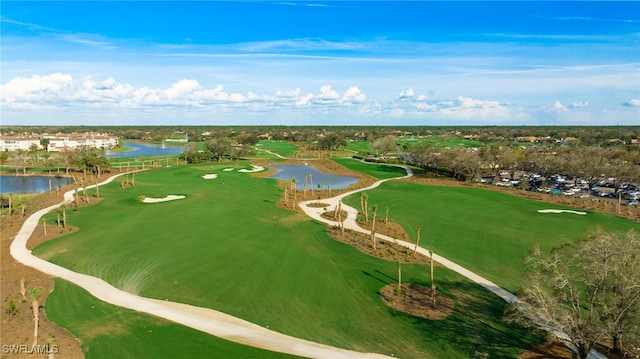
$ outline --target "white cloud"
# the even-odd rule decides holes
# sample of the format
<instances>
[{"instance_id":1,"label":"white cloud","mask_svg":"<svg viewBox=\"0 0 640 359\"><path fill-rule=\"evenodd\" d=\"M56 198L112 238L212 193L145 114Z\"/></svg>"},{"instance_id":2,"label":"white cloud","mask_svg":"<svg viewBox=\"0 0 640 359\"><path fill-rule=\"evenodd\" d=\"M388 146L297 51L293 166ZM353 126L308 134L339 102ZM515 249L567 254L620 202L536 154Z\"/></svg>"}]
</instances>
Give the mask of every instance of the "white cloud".
<instances>
[{"instance_id":1,"label":"white cloud","mask_svg":"<svg viewBox=\"0 0 640 359\"><path fill-rule=\"evenodd\" d=\"M397 98L400 99L406 99L411 98L415 96L415 93L413 89L411 88L407 88L409 89L402 90L399 94Z\"/></svg>"},{"instance_id":2,"label":"white cloud","mask_svg":"<svg viewBox=\"0 0 640 359\"><path fill-rule=\"evenodd\" d=\"M331 86L329 85L325 85L320 88L320 93L316 98L321 101L327 101L336 100L340 98L340 97L337 91L333 90Z\"/></svg>"},{"instance_id":3,"label":"white cloud","mask_svg":"<svg viewBox=\"0 0 640 359\"><path fill-rule=\"evenodd\" d=\"M640 107L640 99L637 99L633 98L623 104L627 105L625 106Z\"/></svg>"},{"instance_id":4,"label":"white cloud","mask_svg":"<svg viewBox=\"0 0 640 359\"><path fill-rule=\"evenodd\" d=\"M344 94L342 98L343 103L361 103L366 101L367 97L366 95L362 93L358 87L353 86L348 88L348 89Z\"/></svg>"},{"instance_id":5,"label":"white cloud","mask_svg":"<svg viewBox=\"0 0 640 359\"><path fill-rule=\"evenodd\" d=\"M582 108L590 106L588 101L582 101L580 102L574 102L568 107L573 108Z\"/></svg>"},{"instance_id":6,"label":"white cloud","mask_svg":"<svg viewBox=\"0 0 640 359\"><path fill-rule=\"evenodd\" d=\"M568 109L558 100L556 100L552 106L552 108L550 109L557 111L565 111Z\"/></svg>"}]
</instances>

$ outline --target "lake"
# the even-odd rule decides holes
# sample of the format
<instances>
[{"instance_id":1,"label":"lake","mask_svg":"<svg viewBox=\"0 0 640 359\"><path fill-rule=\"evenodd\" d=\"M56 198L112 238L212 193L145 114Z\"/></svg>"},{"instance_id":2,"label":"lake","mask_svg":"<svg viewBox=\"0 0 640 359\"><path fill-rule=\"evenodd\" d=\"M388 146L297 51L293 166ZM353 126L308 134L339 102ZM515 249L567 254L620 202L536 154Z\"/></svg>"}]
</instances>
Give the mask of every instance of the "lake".
<instances>
[{"instance_id":1,"label":"lake","mask_svg":"<svg viewBox=\"0 0 640 359\"><path fill-rule=\"evenodd\" d=\"M176 155L182 153L183 150L183 146L166 146L145 144L129 142L125 142L122 146L132 148L131 150L122 152L113 153L107 152L107 158L123 158L134 157L157 156L163 156Z\"/></svg>"},{"instance_id":2,"label":"lake","mask_svg":"<svg viewBox=\"0 0 640 359\"><path fill-rule=\"evenodd\" d=\"M310 174L314 189L317 189L318 183L324 189L328 188L329 182L332 189L341 189L346 188L350 185L358 181L358 177L337 175L324 173L309 165L275 165L270 167L275 169L279 172L269 177L289 181L292 177L296 177L296 189L303 190L305 181L305 174ZM311 189L310 184L309 183L307 189Z\"/></svg>"},{"instance_id":3,"label":"lake","mask_svg":"<svg viewBox=\"0 0 640 359\"><path fill-rule=\"evenodd\" d=\"M73 183L73 179L68 177L42 176L18 176L2 175L0 178L0 193L7 194L11 193L16 194L26 194L41 193L49 191L49 179L51 179L51 186L54 191L58 183L60 187Z\"/></svg>"}]
</instances>

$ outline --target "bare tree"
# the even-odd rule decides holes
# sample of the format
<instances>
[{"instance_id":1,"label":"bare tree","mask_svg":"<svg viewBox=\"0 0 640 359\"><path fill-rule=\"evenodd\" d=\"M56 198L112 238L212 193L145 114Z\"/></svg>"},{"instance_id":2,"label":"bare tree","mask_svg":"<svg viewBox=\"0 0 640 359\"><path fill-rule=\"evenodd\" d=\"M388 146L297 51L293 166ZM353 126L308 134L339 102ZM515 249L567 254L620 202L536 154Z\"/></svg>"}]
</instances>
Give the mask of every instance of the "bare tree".
<instances>
[{"instance_id":1,"label":"bare tree","mask_svg":"<svg viewBox=\"0 0 640 359\"><path fill-rule=\"evenodd\" d=\"M621 351L623 347L623 339L627 338L632 342L637 341L636 337L640 323L640 241L636 232L616 233L608 234L596 229L587 239L555 249L550 253L545 253L536 248L525 259L525 267L518 301L513 305L512 318L526 325L533 324L564 333L576 349L580 358L585 358L595 343L608 337L612 339L615 351Z\"/></svg>"},{"instance_id":2,"label":"bare tree","mask_svg":"<svg viewBox=\"0 0 640 359\"><path fill-rule=\"evenodd\" d=\"M607 233L597 230L591 234L590 239L581 244L580 253L585 262L585 274L602 283L603 287L597 299L597 306L598 316L604 324L604 334L610 337L613 344L613 350L618 353L622 352L625 339L632 339L633 334L630 329L640 327L640 238L637 232L632 231L617 233Z\"/></svg>"}]
</instances>

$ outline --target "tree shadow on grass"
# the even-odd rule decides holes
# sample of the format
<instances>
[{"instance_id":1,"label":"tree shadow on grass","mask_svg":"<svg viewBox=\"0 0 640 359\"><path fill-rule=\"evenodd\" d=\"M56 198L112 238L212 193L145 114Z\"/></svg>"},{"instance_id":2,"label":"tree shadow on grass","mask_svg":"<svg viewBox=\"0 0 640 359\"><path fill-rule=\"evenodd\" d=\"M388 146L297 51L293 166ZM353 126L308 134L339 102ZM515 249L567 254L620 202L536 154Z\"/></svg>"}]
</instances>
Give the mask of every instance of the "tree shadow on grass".
<instances>
[{"instance_id":1,"label":"tree shadow on grass","mask_svg":"<svg viewBox=\"0 0 640 359\"><path fill-rule=\"evenodd\" d=\"M514 358L521 352L544 342L546 337L544 333L526 329L516 324L508 323L503 320L503 314L508 304L500 298L479 285L469 282L457 281L443 282L438 283L438 290L445 295L455 300L455 308L453 314L442 320L428 320L408 315L389 309L395 316L402 316L414 326L419 328L425 332L424 340L435 346L455 348L456 351L466 352L468 357L493 358ZM412 283L424 286L431 286L428 282L419 280Z\"/></svg>"}]
</instances>

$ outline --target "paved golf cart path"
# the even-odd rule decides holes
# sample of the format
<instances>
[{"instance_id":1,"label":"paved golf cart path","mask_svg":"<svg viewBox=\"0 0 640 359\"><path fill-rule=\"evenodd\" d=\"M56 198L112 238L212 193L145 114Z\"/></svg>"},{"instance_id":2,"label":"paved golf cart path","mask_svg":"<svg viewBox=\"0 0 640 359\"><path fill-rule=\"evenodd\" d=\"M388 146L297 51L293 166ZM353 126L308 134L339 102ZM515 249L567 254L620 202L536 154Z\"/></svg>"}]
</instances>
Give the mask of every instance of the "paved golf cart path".
<instances>
[{"instance_id":1,"label":"paved golf cart path","mask_svg":"<svg viewBox=\"0 0 640 359\"><path fill-rule=\"evenodd\" d=\"M28 218L12 242L10 248L10 253L18 262L41 271L51 276L58 277L78 285L102 301L125 308L157 316L230 341L250 346L283 353L312 358L386 358L384 354L364 353L338 348L294 337L276 332L239 318L211 309L180 303L142 297L118 289L99 278L75 272L34 256L26 246L28 240L38 224L41 217L51 211L74 200L74 190L65 193L63 202L38 211ZM508 302L516 300L515 296L491 282L444 258L434 254L434 259L443 265L480 284ZM321 200L333 207L345 197L359 192L375 188L386 181L413 176L411 170L407 167L402 166L407 172L406 176L381 180L368 187L341 194L335 197ZM347 228L365 233L371 233L356 224L357 210L342 203L342 208L349 213L344 223ZM338 224L321 217L322 209L307 206L311 201L298 203L305 213L316 220L329 224ZM378 234L378 238L395 242L412 249L414 244ZM125 174L123 173L111 177L100 184L104 185ZM426 250L419 247L418 252L428 255ZM594 359L605 358L589 355ZM87 189L96 187L92 184Z\"/></svg>"},{"instance_id":2,"label":"paved golf cart path","mask_svg":"<svg viewBox=\"0 0 640 359\"><path fill-rule=\"evenodd\" d=\"M330 220L321 216L326 208L313 207L308 205L320 202L326 204L329 211L335 210L336 206L345 198L354 194L376 188L381 184L387 181L407 178L413 176L411 169L405 166L397 166L404 168L407 174L403 177L397 177L380 180L368 187L358 189L330 198L300 202L299 207L309 216L317 220L330 225L338 226L339 222ZM453 262L434 253L433 256L434 260L446 267L483 286L509 303L513 303L516 299L516 296L488 280L476 274ZM342 202L341 209L347 212L347 218L343 220L345 228L355 231L367 234L372 232L359 226L356 221L357 220L358 210L343 203ZM412 250L415 250L415 244L397 239L381 234L376 234L377 238L396 243ZM429 251L419 246L417 252L429 257Z\"/></svg>"},{"instance_id":3,"label":"paved golf cart path","mask_svg":"<svg viewBox=\"0 0 640 359\"><path fill-rule=\"evenodd\" d=\"M74 191L69 191L64 194L63 202L38 211L30 216L12 242L10 248L11 255L22 264L34 268L52 276L61 278L82 287L98 299L111 304L160 317L210 334L234 342L263 349L305 357L318 358L386 358L385 355L373 353L362 353L334 347L282 334L218 311L207 308L138 296L118 289L101 279L72 271L34 256L26 246L28 240L38 224L41 217L47 213L65 204L73 201ZM119 174L99 184L103 185L124 174ZM88 190L96 186L87 186Z\"/></svg>"}]
</instances>

